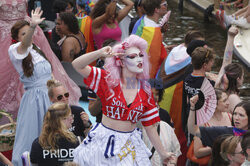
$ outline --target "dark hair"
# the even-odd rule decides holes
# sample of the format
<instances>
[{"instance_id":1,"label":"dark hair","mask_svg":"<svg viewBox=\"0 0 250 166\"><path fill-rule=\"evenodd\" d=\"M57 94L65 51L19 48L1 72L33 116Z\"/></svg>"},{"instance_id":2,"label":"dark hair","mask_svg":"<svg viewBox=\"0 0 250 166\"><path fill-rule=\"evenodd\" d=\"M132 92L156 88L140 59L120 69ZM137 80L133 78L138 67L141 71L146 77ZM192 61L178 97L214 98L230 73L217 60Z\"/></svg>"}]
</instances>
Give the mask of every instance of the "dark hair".
<instances>
[{"instance_id":1,"label":"dark hair","mask_svg":"<svg viewBox=\"0 0 250 166\"><path fill-rule=\"evenodd\" d=\"M76 17L73 13L69 12L71 13L67 12L63 12L59 14L60 19L67 25L69 31L74 34L78 34L80 30L79 28L78 21Z\"/></svg>"},{"instance_id":2,"label":"dark hair","mask_svg":"<svg viewBox=\"0 0 250 166\"><path fill-rule=\"evenodd\" d=\"M90 16L93 20L94 19L104 14L106 9L106 8L111 1L112 0L99 0L95 5L90 14Z\"/></svg>"},{"instance_id":3,"label":"dark hair","mask_svg":"<svg viewBox=\"0 0 250 166\"><path fill-rule=\"evenodd\" d=\"M27 77L31 77L33 75L34 65L32 61L32 57L30 53L29 53L27 57L25 57L22 61L22 66L24 74ZM11 31L11 35L12 39L19 41L18 40L18 36L19 30L25 26L30 26L30 25L27 21L23 20L20 20L18 21L12 26ZM33 44L33 49L35 50L42 56L47 60L46 56L45 55L37 46Z\"/></svg>"},{"instance_id":4,"label":"dark hair","mask_svg":"<svg viewBox=\"0 0 250 166\"><path fill-rule=\"evenodd\" d=\"M248 157L248 153L246 151L249 147L250 149L250 131L249 130L243 135L241 143L242 150L246 158Z\"/></svg>"},{"instance_id":5,"label":"dark hair","mask_svg":"<svg viewBox=\"0 0 250 166\"><path fill-rule=\"evenodd\" d=\"M135 0L134 2L134 6L136 13L138 9L136 8L139 7L140 7L142 3L143 0Z\"/></svg>"},{"instance_id":6,"label":"dark hair","mask_svg":"<svg viewBox=\"0 0 250 166\"><path fill-rule=\"evenodd\" d=\"M243 68L240 64L236 63L232 63L232 64L227 65L224 69L226 75L229 82L228 84L228 88L226 89L227 93L239 93L238 85L237 80L237 79L242 77L244 70L243 72ZM222 78L223 80L223 77Z\"/></svg>"},{"instance_id":7,"label":"dark hair","mask_svg":"<svg viewBox=\"0 0 250 166\"><path fill-rule=\"evenodd\" d=\"M233 111L232 118L232 126L236 126L234 124L234 120L233 116L235 111L237 107L242 107L245 111L248 117L248 129L250 129L250 102L248 101L242 101L236 105Z\"/></svg>"},{"instance_id":8,"label":"dark hair","mask_svg":"<svg viewBox=\"0 0 250 166\"><path fill-rule=\"evenodd\" d=\"M202 40L193 40L188 44L186 52L190 55L188 56L191 56L193 51L198 47L202 47L206 45L206 42Z\"/></svg>"},{"instance_id":9,"label":"dark hair","mask_svg":"<svg viewBox=\"0 0 250 166\"><path fill-rule=\"evenodd\" d=\"M55 0L53 4L53 12L58 13L65 12L66 9L68 4L66 4L68 3L63 0Z\"/></svg>"},{"instance_id":10,"label":"dark hair","mask_svg":"<svg viewBox=\"0 0 250 166\"><path fill-rule=\"evenodd\" d=\"M221 147L221 143L229 136L231 135L224 134L226 135L221 135L217 137L213 144L212 148L212 152L211 157L209 162L209 166L226 166L230 163L229 162L224 160L221 156L220 153Z\"/></svg>"},{"instance_id":11,"label":"dark hair","mask_svg":"<svg viewBox=\"0 0 250 166\"><path fill-rule=\"evenodd\" d=\"M160 8L161 2L161 0L143 0L142 4L142 8L143 7L146 14L146 15L151 16L154 14L156 8Z\"/></svg>"},{"instance_id":12,"label":"dark hair","mask_svg":"<svg viewBox=\"0 0 250 166\"><path fill-rule=\"evenodd\" d=\"M73 0L66 0L67 4L68 4L72 5L70 6L74 8L75 6Z\"/></svg>"},{"instance_id":13,"label":"dark hair","mask_svg":"<svg viewBox=\"0 0 250 166\"><path fill-rule=\"evenodd\" d=\"M196 70L198 70L202 68L203 64L207 63L211 60L214 59L214 55L212 49L208 48L201 47L197 47L192 53L191 55L193 68Z\"/></svg>"},{"instance_id":14,"label":"dark hair","mask_svg":"<svg viewBox=\"0 0 250 166\"><path fill-rule=\"evenodd\" d=\"M185 36L184 41L186 46L190 44L190 42L198 38L204 38L204 34L197 30L190 30L190 32L189 30Z\"/></svg>"}]
</instances>

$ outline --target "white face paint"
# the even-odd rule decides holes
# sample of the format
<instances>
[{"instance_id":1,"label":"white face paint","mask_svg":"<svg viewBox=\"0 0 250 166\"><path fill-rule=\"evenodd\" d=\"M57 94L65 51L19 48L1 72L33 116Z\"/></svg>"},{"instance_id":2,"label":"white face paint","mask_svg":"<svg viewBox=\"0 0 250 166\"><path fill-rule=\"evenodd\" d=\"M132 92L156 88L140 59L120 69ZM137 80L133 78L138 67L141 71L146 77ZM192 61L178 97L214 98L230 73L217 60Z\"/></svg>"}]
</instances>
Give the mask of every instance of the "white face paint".
<instances>
[{"instance_id":1,"label":"white face paint","mask_svg":"<svg viewBox=\"0 0 250 166\"><path fill-rule=\"evenodd\" d=\"M143 54L141 54L140 50L136 47L132 47L128 49L125 52L125 56L123 61L125 65L130 72L136 73L138 74L143 72Z\"/></svg>"}]
</instances>

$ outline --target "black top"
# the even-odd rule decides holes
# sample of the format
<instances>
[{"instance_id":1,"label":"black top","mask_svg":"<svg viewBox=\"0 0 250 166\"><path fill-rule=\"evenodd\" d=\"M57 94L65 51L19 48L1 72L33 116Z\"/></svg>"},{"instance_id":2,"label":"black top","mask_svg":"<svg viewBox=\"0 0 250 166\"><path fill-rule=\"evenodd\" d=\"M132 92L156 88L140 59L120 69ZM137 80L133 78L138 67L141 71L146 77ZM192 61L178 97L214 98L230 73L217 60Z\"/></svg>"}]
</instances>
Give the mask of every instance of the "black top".
<instances>
[{"instance_id":1,"label":"black top","mask_svg":"<svg viewBox=\"0 0 250 166\"><path fill-rule=\"evenodd\" d=\"M129 27L129 34L131 34L133 30L135 23L141 18L137 16L137 17L131 19L131 21Z\"/></svg>"},{"instance_id":2,"label":"black top","mask_svg":"<svg viewBox=\"0 0 250 166\"><path fill-rule=\"evenodd\" d=\"M205 77L201 76L194 76L190 73L191 74L188 74L184 81L183 94L183 104L182 117L182 121L183 129L186 133L187 135L187 123L189 112L190 106L188 102L187 104L187 96L189 99L191 98L195 95L197 94L199 95L199 99L195 106L195 108L196 110L201 108L203 106L204 102L204 95L201 94L203 93L199 93L203 82ZM208 79L212 85L213 87L215 84L215 82L211 80Z\"/></svg>"},{"instance_id":3,"label":"black top","mask_svg":"<svg viewBox=\"0 0 250 166\"><path fill-rule=\"evenodd\" d=\"M30 154L30 159L32 163L38 164L38 166L59 166L63 165L64 162L73 161L73 150L79 145L79 141L78 141L75 143L70 142L64 138L61 138L59 139L57 144L58 148L59 149L51 151L49 150L44 150L39 143L38 137L33 141Z\"/></svg>"},{"instance_id":4,"label":"black top","mask_svg":"<svg viewBox=\"0 0 250 166\"><path fill-rule=\"evenodd\" d=\"M185 79L184 84L186 93L188 97L189 98L190 98L197 94L199 91L202 85L203 81L205 77L201 76L195 76L191 74L189 74ZM212 85L213 87L215 84L215 82L211 80L208 79Z\"/></svg>"},{"instance_id":5,"label":"black top","mask_svg":"<svg viewBox=\"0 0 250 166\"><path fill-rule=\"evenodd\" d=\"M234 134L233 131L233 127L221 126L218 126L214 127L199 127L200 129L201 136L201 140L203 145L206 146L212 147L213 143L216 139L218 136L228 134L228 135L232 135Z\"/></svg>"},{"instance_id":6,"label":"black top","mask_svg":"<svg viewBox=\"0 0 250 166\"><path fill-rule=\"evenodd\" d=\"M85 128L86 129L83 124L83 122L80 116L81 116L80 114L81 112L85 112L83 108L78 106L70 105L72 114L74 115L74 123L73 121L72 126L69 130L75 134L77 136L82 136L83 138L87 137L84 135ZM91 124L90 120L89 123Z\"/></svg>"},{"instance_id":7,"label":"black top","mask_svg":"<svg viewBox=\"0 0 250 166\"><path fill-rule=\"evenodd\" d=\"M84 39L85 43L85 46L82 45L79 38L74 35L67 35L66 38L61 45L62 46L64 42L68 37L72 37L76 39L78 42L80 46L80 52L75 54L74 56L74 60L75 59L86 53L87 45L86 41L85 40L85 38L82 32L80 32Z\"/></svg>"}]
</instances>

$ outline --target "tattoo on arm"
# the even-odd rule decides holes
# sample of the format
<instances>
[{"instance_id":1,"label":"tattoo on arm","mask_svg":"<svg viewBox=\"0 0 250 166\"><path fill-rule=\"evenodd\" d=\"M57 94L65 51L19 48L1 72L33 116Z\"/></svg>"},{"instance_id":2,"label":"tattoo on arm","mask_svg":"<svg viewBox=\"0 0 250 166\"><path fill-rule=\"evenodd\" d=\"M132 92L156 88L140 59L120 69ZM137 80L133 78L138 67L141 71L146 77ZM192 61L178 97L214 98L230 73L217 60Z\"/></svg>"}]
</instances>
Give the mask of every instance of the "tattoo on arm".
<instances>
[{"instance_id":1,"label":"tattoo on arm","mask_svg":"<svg viewBox=\"0 0 250 166\"><path fill-rule=\"evenodd\" d=\"M74 59L75 53L75 52L72 48L70 51L70 58L73 59Z\"/></svg>"},{"instance_id":2,"label":"tattoo on arm","mask_svg":"<svg viewBox=\"0 0 250 166\"><path fill-rule=\"evenodd\" d=\"M225 60L229 60L229 57L230 59L232 55L232 51L227 51L225 56Z\"/></svg>"}]
</instances>

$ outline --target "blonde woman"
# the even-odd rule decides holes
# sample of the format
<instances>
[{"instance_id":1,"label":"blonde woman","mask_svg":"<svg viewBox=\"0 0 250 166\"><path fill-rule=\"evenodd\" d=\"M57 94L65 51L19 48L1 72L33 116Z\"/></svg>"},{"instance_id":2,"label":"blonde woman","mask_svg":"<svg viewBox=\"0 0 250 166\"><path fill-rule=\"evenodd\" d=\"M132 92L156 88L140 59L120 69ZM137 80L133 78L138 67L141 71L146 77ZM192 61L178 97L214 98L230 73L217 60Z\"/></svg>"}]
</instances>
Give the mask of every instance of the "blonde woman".
<instances>
[{"instance_id":1,"label":"blonde woman","mask_svg":"<svg viewBox=\"0 0 250 166\"><path fill-rule=\"evenodd\" d=\"M32 163L38 164L38 166L50 166L55 165L59 166L64 164L64 162L71 161L73 160L73 150L79 145L79 141L73 133L68 130L72 126L73 118L70 108L68 104L58 102L51 105L46 114L44 120L42 131L40 136L34 140L32 146L30 154L30 158Z\"/></svg>"}]
</instances>

